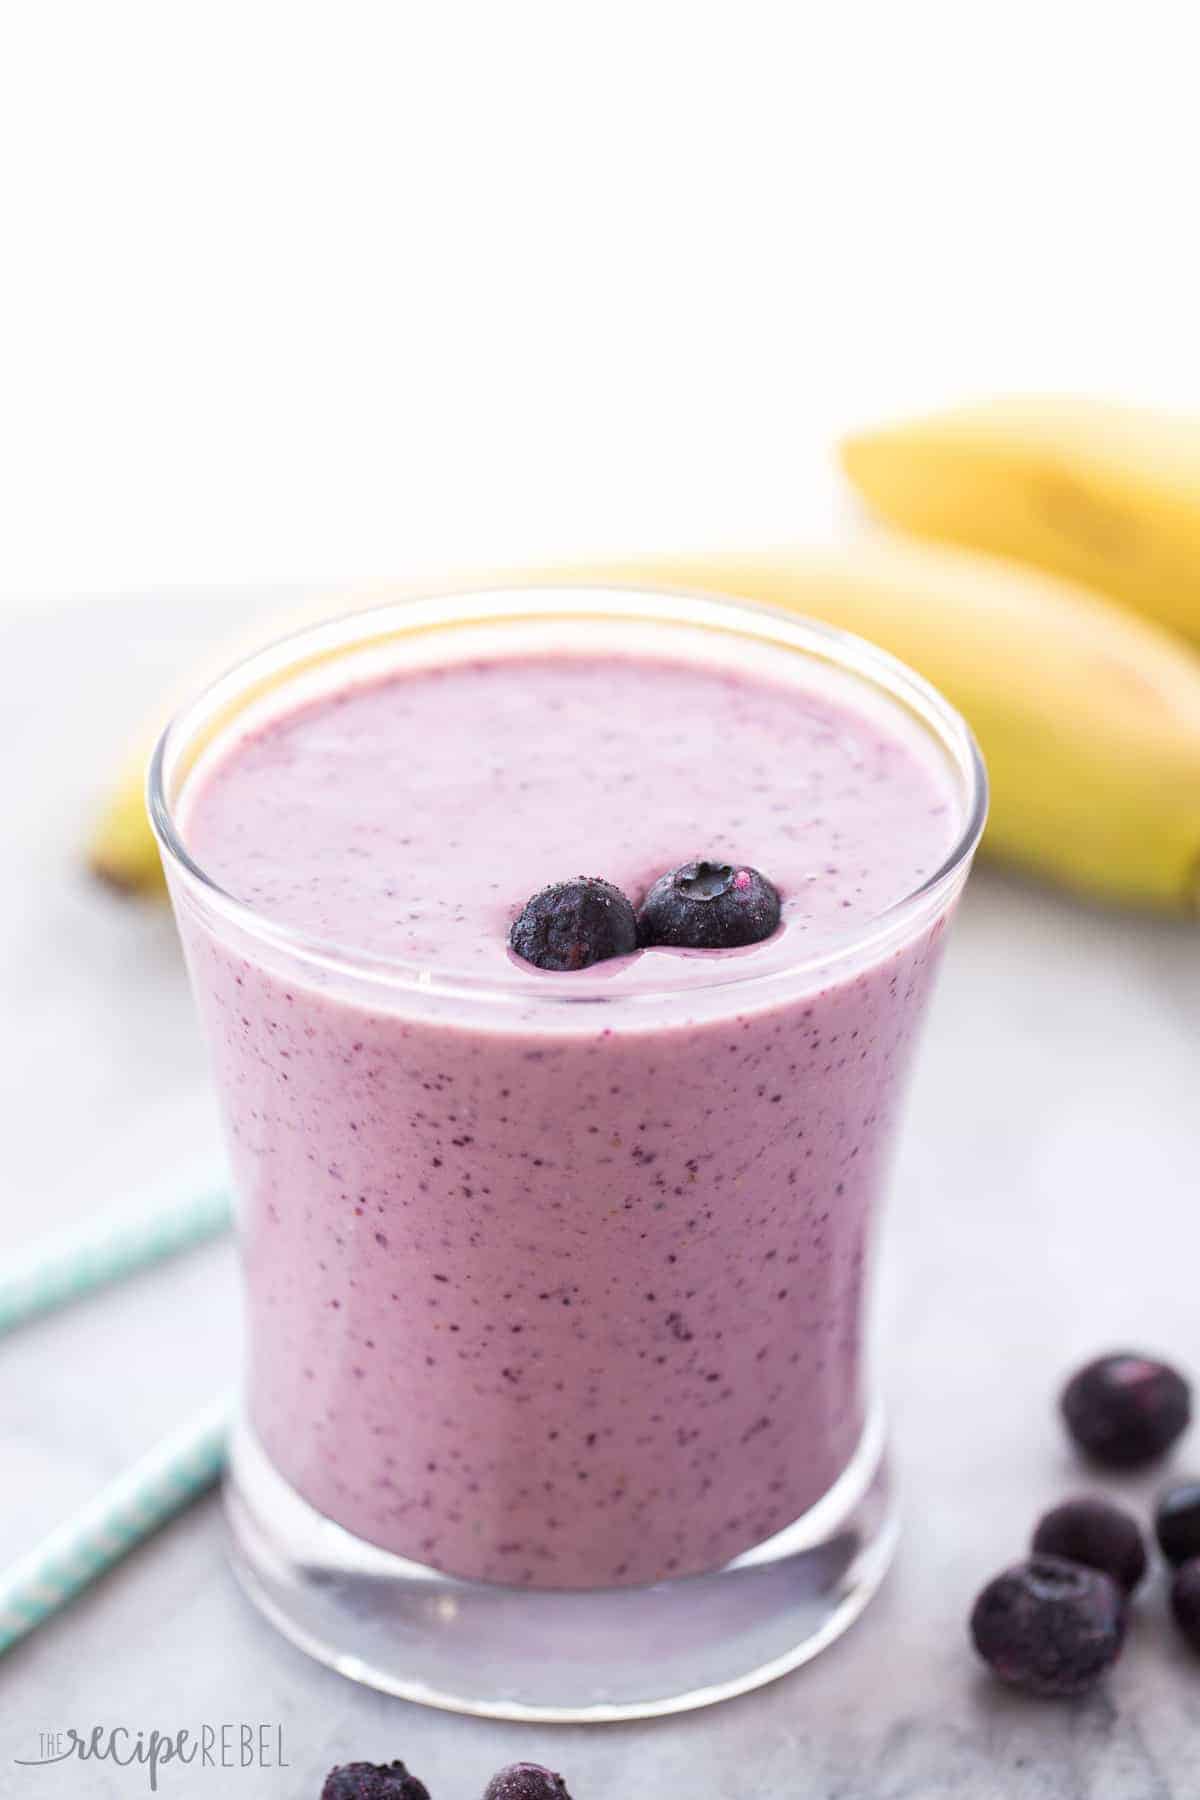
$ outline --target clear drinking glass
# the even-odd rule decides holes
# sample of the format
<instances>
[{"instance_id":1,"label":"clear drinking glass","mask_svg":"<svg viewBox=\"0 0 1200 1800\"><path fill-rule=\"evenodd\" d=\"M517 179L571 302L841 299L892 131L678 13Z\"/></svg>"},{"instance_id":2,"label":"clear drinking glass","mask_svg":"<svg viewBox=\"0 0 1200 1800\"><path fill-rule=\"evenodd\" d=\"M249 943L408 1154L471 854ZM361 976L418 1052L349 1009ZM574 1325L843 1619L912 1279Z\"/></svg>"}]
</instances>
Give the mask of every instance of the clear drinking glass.
<instances>
[{"instance_id":1,"label":"clear drinking glass","mask_svg":"<svg viewBox=\"0 0 1200 1800\"><path fill-rule=\"evenodd\" d=\"M269 648L223 677L168 727L153 760L149 802L223 1110L235 1181L247 1324L247 1371L226 1492L235 1567L251 1597L291 1640L347 1675L410 1699L487 1715L533 1720L612 1720L684 1710L744 1691L799 1665L845 1629L880 1582L896 1538L881 1417L864 1365L863 1284L909 1058L947 922L965 880L986 812L984 770L964 722L922 679L868 644L809 620L733 601L647 591L555 587L415 599L322 625ZM948 772L961 817L954 850L933 877L831 951L798 955L792 938L714 961L701 986L649 964L615 990L601 966L538 989L394 962L275 924L221 890L188 854L188 789L233 730L383 671L517 651L614 646L776 676L796 673L917 735ZM621 1282L648 1289L690 1230L695 1278L685 1310L665 1311L649 1349L632 1324L589 1344L587 1322ZM628 1143L644 1118L667 1119L683 1084L693 1099L694 1139L670 1189L653 1157L615 1166L608 1140L577 1125L577 1094L605 1091L612 1144ZM524 1329L525 1378L480 1390L467 1344L496 1356ZM461 1196L492 1177L505 1187L506 1207L484 1232L460 1230ZM439 1427L469 1417L473 1464L490 1475L456 1490ZM530 1317L511 1315L511 1276L545 1271ZM854 1057L813 1050L838 1031L855 1040ZM724 1413L687 1414L696 1391L726 1400ZM555 1555L545 1554L530 1519L557 1528ZM446 1154L428 1156L433 1118Z\"/></svg>"}]
</instances>

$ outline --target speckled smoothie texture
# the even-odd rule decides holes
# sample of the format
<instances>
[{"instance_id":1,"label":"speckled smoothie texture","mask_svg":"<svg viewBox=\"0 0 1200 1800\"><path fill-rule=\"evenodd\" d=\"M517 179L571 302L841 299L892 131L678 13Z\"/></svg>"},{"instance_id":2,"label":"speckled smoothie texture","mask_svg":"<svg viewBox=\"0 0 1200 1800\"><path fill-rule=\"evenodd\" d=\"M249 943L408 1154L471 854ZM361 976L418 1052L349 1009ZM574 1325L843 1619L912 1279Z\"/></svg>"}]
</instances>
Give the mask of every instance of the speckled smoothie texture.
<instances>
[{"instance_id":1,"label":"speckled smoothie texture","mask_svg":"<svg viewBox=\"0 0 1200 1800\"><path fill-rule=\"evenodd\" d=\"M373 1543L462 1576L548 1587L640 1583L717 1566L795 1519L826 1492L850 1461L864 1427L862 1312L867 1236L945 914L869 959L837 963L838 949L943 863L963 824L950 774L905 733L821 696L819 668L802 684L735 677L688 662L562 655L452 664L331 692L234 739L198 779L185 814L189 851L218 884L266 918L364 952L488 982L488 999L437 1004L405 982L293 968L176 894L180 925L218 1080L242 1208L251 1421L273 1463L311 1505ZM658 873L701 854L754 863L780 887L785 921L770 943L735 952L650 951L586 973L597 1002L563 1006L578 975L546 975L510 957L505 934L518 907L541 884L583 873L607 876L637 900ZM831 964L798 983L787 971L815 952Z\"/></svg>"}]
</instances>

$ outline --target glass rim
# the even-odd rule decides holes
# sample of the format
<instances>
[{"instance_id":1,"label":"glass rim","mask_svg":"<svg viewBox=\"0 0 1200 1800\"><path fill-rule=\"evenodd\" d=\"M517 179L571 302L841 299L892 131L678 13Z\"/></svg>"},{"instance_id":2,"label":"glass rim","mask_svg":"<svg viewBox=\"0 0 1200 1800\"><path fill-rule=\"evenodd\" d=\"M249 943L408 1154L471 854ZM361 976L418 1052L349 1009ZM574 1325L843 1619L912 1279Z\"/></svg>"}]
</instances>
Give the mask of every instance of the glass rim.
<instances>
[{"instance_id":1,"label":"glass rim","mask_svg":"<svg viewBox=\"0 0 1200 1800\"><path fill-rule=\"evenodd\" d=\"M164 863L221 916L247 934L307 963L430 998L437 995L521 1005L685 1000L718 989L741 990L830 971L888 941L951 888L974 854L987 817L987 772L973 734L961 715L928 680L871 641L803 613L742 598L671 586L558 583L431 590L339 614L273 639L223 670L176 711L158 737L149 764L146 792L148 814ZM740 958L715 964L709 979L614 992L589 970L540 977L537 988L430 966L337 942L262 913L221 886L188 851L176 817L177 795L167 794L175 763L215 708L226 729L256 696L282 687L306 669L395 641L466 627L577 620L620 620L722 632L829 663L889 698L925 726L964 783L963 822L955 843L935 871L839 941L757 971ZM219 721L205 742L215 741L223 727Z\"/></svg>"}]
</instances>

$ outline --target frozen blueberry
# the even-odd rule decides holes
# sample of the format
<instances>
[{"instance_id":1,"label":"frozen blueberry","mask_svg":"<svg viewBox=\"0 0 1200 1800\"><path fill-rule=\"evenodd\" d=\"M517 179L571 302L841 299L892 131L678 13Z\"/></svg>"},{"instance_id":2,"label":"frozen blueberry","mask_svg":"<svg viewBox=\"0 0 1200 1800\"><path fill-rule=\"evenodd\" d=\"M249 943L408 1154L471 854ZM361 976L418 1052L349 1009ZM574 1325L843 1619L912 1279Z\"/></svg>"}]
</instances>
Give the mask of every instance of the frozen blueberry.
<instances>
[{"instance_id":1,"label":"frozen blueberry","mask_svg":"<svg viewBox=\"0 0 1200 1800\"><path fill-rule=\"evenodd\" d=\"M1045 1514L1037 1526L1032 1543L1032 1552L1061 1558L1105 1572L1128 1593L1132 1593L1146 1574L1147 1558L1142 1533L1135 1519L1128 1512L1099 1497L1086 1496L1069 1499Z\"/></svg>"},{"instance_id":2,"label":"frozen blueberry","mask_svg":"<svg viewBox=\"0 0 1200 1800\"><path fill-rule=\"evenodd\" d=\"M1181 1565L1174 1573L1170 1596L1171 1609L1179 1630L1194 1650L1200 1653L1200 1557L1193 1557Z\"/></svg>"},{"instance_id":3,"label":"frozen blueberry","mask_svg":"<svg viewBox=\"0 0 1200 1800\"><path fill-rule=\"evenodd\" d=\"M561 1776L540 1765L526 1762L520 1762L506 1767L493 1776L486 1789L482 1800L570 1800L570 1796Z\"/></svg>"},{"instance_id":4,"label":"frozen blueberry","mask_svg":"<svg viewBox=\"0 0 1200 1800\"><path fill-rule=\"evenodd\" d=\"M615 886L599 878L584 877L549 886L530 898L511 927L510 946L518 956L542 969L557 971L579 970L603 960L632 953L638 946L637 922L630 902Z\"/></svg>"},{"instance_id":5,"label":"frozen blueberry","mask_svg":"<svg viewBox=\"0 0 1200 1800\"><path fill-rule=\"evenodd\" d=\"M367 1762L356 1762L338 1766L329 1772L321 1792L321 1800L431 1800L424 1784L408 1772L403 1762L397 1760L389 1764L374 1765Z\"/></svg>"},{"instance_id":6,"label":"frozen blueberry","mask_svg":"<svg viewBox=\"0 0 1200 1800\"><path fill-rule=\"evenodd\" d=\"M744 946L769 938L780 922L780 899L775 887L753 867L702 860L688 863L660 877L649 889L638 915L639 940L643 945L717 949Z\"/></svg>"},{"instance_id":7,"label":"frozen blueberry","mask_svg":"<svg viewBox=\"0 0 1200 1800\"><path fill-rule=\"evenodd\" d=\"M1095 1461L1113 1467L1136 1467L1161 1457L1189 1424L1191 1413L1190 1384L1172 1367L1139 1353L1127 1351L1105 1355L1077 1371L1063 1391L1060 1404L1066 1426L1080 1448Z\"/></svg>"},{"instance_id":8,"label":"frozen blueberry","mask_svg":"<svg viewBox=\"0 0 1200 1800\"><path fill-rule=\"evenodd\" d=\"M1200 1555L1200 1482L1191 1481L1172 1486L1163 1492L1158 1501L1155 1518L1155 1531L1162 1553L1171 1564L1180 1565Z\"/></svg>"},{"instance_id":9,"label":"frozen blueberry","mask_svg":"<svg viewBox=\"0 0 1200 1800\"><path fill-rule=\"evenodd\" d=\"M999 1574L979 1593L969 1623L975 1648L999 1679L1029 1694L1045 1697L1067 1697L1087 1692L1115 1661L1122 1647L1125 1625L1125 1597L1116 1583L1105 1573L1056 1557L1038 1555Z\"/></svg>"}]
</instances>

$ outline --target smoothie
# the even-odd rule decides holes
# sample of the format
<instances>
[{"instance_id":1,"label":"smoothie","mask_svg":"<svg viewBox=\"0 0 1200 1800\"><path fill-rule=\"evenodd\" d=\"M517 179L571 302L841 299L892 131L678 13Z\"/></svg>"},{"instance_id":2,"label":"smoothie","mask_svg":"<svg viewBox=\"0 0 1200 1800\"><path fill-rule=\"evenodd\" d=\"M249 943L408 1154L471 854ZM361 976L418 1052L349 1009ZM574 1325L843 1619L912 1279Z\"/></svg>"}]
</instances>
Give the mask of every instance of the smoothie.
<instances>
[{"instance_id":1,"label":"smoothie","mask_svg":"<svg viewBox=\"0 0 1200 1800\"><path fill-rule=\"evenodd\" d=\"M860 955L845 953L942 867L964 830L963 798L939 746L901 706L870 703L804 656L733 669L679 650L533 652L523 645L335 682L226 733L185 785L179 830L195 865L253 915L316 944L307 975L210 921L191 894L174 894L193 982L214 1059L240 1199L248 1326L248 1419L272 1464L312 1507L373 1544L456 1575L534 1587L622 1586L715 1568L788 1525L831 1489L864 1435L863 1294L868 1239L913 1042L946 922L946 907ZM783 919L769 941L730 951L646 949L578 973L545 973L511 954L508 930L527 897L550 882L596 874L638 901L663 872L698 856L753 863L780 891ZM343 957L365 960L374 986L342 979Z\"/></svg>"}]
</instances>

